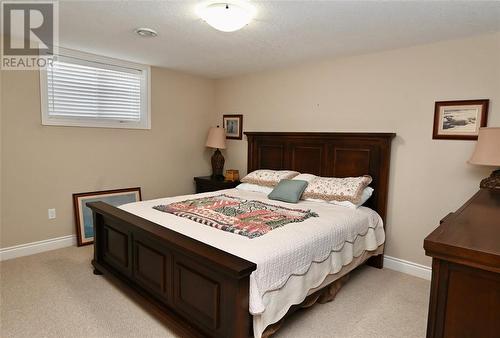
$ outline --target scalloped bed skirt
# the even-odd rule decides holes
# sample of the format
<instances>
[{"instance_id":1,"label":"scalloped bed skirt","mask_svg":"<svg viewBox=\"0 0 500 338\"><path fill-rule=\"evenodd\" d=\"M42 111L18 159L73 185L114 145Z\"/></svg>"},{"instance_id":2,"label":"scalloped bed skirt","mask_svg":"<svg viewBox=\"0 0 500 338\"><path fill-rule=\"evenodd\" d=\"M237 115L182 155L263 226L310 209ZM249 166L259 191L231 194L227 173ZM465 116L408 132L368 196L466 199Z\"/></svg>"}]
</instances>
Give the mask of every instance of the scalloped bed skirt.
<instances>
[{"instance_id":1,"label":"scalloped bed skirt","mask_svg":"<svg viewBox=\"0 0 500 338\"><path fill-rule=\"evenodd\" d=\"M279 289L268 292L264 295L263 299L266 305L266 310L262 313L257 315L253 315L253 329L255 338L260 338L268 326L278 322L285 316L290 308L294 305L301 304L308 296L341 278L363 263L369 258L383 253L384 244L379 245L375 250L366 250L366 247L370 247L367 242L376 243L377 239L376 229L370 229L371 234L367 234L367 236L358 238L353 244L346 245L340 252L332 252L328 259L320 263L313 263L310 269L303 275L292 275L285 285Z\"/></svg>"}]
</instances>

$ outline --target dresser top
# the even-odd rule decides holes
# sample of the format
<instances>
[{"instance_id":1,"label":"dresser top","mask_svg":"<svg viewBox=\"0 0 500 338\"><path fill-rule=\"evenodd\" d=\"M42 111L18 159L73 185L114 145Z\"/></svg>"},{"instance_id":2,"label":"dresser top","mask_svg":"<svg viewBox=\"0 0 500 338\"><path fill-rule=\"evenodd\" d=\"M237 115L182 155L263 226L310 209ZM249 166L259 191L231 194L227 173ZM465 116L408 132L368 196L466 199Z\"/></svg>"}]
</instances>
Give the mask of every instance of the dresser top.
<instances>
[{"instance_id":1,"label":"dresser top","mask_svg":"<svg viewBox=\"0 0 500 338\"><path fill-rule=\"evenodd\" d=\"M468 201L459 209L454 213L446 217L442 224L431 233L424 241L424 247L428 256L442 258L462 264L469 265L493 271L500 272L500 191L481 189Z\"/></svg>"}]
</instances>

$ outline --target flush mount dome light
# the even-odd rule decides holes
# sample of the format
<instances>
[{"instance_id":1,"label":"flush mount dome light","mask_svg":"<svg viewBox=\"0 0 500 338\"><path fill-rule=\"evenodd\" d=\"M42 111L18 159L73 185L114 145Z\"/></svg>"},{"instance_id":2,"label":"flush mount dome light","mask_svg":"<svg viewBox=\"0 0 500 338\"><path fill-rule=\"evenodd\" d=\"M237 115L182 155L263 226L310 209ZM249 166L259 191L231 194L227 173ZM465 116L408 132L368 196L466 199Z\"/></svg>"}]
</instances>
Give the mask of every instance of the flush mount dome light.
<instances>
[{"instance_id":1,"label":"flush mount dome light","mask_svg":"<svg viewBox=\"0 0 500 338\"><path fill-rule=\"evenodd\" d=\"M200 5L197 9L197 14L212 27L223 32L232 32L241 29L251 21L255 15L256 10L251 4L245 1L236 1L223 2L207 2Z\"/></svg>"},{"instance_id":2,"label":"flush mount dome light","mask_svg":"<svg viewBox=\"0 0 500 338\"><path fill-rule=\"evenodd\" d=\"M139 36L144 37L155 37L159 34L154 30L149 28L137 28L135 31Z\"/></svg>"}]
</instances>

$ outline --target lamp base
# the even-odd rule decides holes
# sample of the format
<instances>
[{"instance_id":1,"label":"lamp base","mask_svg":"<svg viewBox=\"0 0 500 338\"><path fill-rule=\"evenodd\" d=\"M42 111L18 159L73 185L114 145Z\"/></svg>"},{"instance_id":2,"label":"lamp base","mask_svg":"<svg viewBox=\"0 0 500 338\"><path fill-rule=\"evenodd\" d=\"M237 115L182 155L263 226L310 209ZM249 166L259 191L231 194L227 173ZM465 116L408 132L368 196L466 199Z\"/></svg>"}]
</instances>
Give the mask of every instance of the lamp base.
<instances>
[{"instance_id":1,"label":"lamp base","mask_svg":"<svg viewBox=\"0 0 500 338\"><path fill-rule=\"evenodd\" d=\"M223 169L225 160L222 154L218 148L214 153L211 158L212 170L212 177L217 178L223 177Z\"/></svg>"},{"instance_id":2,"label":"lamp base","mask_svg":"<svg viewBox=\"0 0 500 338\"><path fill-rule=\"evenodd\" d=\"M480 188L489 189L500 189L500 169L492 172L490 176L484 179L480 182Z\"/></svg>"}]
</instances>

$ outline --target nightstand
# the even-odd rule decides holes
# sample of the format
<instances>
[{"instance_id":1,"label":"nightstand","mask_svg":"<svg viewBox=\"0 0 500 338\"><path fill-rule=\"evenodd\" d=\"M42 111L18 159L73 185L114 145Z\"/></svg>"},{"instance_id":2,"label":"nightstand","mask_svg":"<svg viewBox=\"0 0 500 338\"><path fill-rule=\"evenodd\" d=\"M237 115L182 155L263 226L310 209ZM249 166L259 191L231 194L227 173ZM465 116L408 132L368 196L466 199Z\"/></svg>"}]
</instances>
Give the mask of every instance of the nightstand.
<instances>
[{"instance_id":1,"label":"nightstand","mask_svg":"<svg viewBox=\"0 0 500 338\"><path fill-rule=\"evenodd\" d=\"M224 178L214 178L211 176L204 176L200 177L194 177L196 184L196 193L201 193L234 188L241 183L238 181L225 181Z\"/></svg>"}]
</instances>

